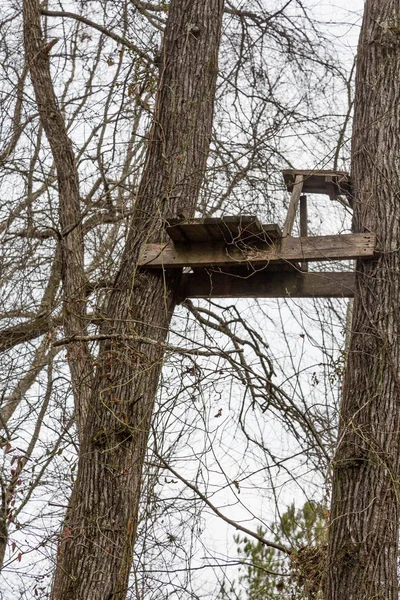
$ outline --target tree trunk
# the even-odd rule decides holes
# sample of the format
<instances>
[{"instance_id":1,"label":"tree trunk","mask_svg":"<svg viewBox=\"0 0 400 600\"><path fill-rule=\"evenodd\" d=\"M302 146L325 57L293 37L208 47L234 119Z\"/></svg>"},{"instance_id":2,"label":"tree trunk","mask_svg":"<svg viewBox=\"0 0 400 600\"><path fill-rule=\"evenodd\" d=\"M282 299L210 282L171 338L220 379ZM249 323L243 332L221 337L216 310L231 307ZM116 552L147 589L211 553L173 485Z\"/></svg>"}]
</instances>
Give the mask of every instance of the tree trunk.
<instances>
[{"instance_id":1,"label":"tree trunk","mask_svg":"<svg viewBox=\"0 0 400 600\"><path fill-rule=\"evenodd\" d=\"M84 271L84 244L78 174L71 141L68 136L63 116L56 99L51 77L49 56L53 43L46 44L42 36L39 0L24 0L23 8L24 26L24 41L26 60L30 73L41 122L51 149L57 171L57 176L59 203L59 242L61 249L61 277L63 286L64 306L64 328L67 336L85 336L87 322L86 309L86 281ZM88 409L92 380L92 367L87 343L81 341L70 344L68 351L68 358L75 401L75 411L79 433L82 430ZM58 276L54 284L56 292L59 283Z\"/></svg>"},{"instance_id":2,"label":"tree trunk","mask_svg":"<svg viewBox=\"0 0 400 600\"><path fill-rule=\"evenodd\" d=\"M357 262L357 278L349 356L344 381L337 451L333 463L332 511L329 532L328 566L325 600L398 600L397 564L399 515L400 409L400 189L400 0L367 0L359 44L357 63L356 94L352 154L352 175L355 193L354 228L356 232L377 232L379 251L374 260Z\"/></svg>"},{"instance_id":3,"label":"tree trunk","mask_svg":"<svg viewBox=\"0 0 400 600\"><path fill-rule=\"evenodd\" d=\"M156 391L163 360L163 342L167 335L171 316L175 306L181 272L139 271L135 267L143 242L164 240L163 225L167 218L182 213L193 216L205 169L211 133L223 7L223 0L172 0L162 49L159 86L146 163L135 206L135 211L120 269L113 288L101 333L120 333L122 339L102 342L99 352L90 409L83 434L77 476L59 545L58 558L52 594L52 600L123 600L126 595L136 533L142 471ZM123 340L124 334L137 337L137 342Z\"/></svg>"},{"instance_id":4,"label":"tree trunk","mask_svg":"<svg viewBox=\"0 0 400 600\"><path fill-rule=\"evenodd\" d=\"M7 498L6 486L4 482L0 480L0 546L0 572L3 568L5 555L7 547L8 540L7 511L8 507Z\"/></svg>"}]
</instances>

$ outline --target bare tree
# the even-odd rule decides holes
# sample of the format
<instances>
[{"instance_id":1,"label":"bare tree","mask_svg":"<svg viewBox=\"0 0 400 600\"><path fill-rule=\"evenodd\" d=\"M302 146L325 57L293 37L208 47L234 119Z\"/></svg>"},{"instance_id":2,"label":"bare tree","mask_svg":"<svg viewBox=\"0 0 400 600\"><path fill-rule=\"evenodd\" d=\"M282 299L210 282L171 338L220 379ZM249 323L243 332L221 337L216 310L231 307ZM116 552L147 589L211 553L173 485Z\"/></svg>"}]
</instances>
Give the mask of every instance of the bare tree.
<instances>
[{"instance_id":1,"label":"bare tree","mask_svg":"<svg viewBox=\"0 0 400 600\"><path fill-rule=\"evenodd\" d=\"M186 569L181 582L174 582L169 560L190 565L202 528L201 508L240 525L220 497L213 497L216 488L229 492L233 507L241 507L250 481L256 490L261 482L256 471L265 472L264 486L277 494L277 473L301 488L299 473L325 472L334 437L336 383L330 385L337 344L333 334L316 367L304 357L304 339L297 334L296 343L283 325L290 312L312 345L325 345L306 327L304 314L282 303L278 308L219 302L187 302L176 311L172 329L168 324L175 300L165 292L176 285L137 271L134 265L141 241L156 240L168 216L181 212L190 216L201 180L200 215L255 212L267 220L279 219L285 199L277 170L295 159L288 146L306 147L307 134L312 132L319 145L308 154L315 163L335 146L326 133L327 123L338 138L347 114L331 110L329 85L347 86L347 76L330 59L319 34L301 3L279 5L272 13L256 0L241 9L240 4L227 3L210 155L203 179L208 132L178 123L190 136L171 138L156 90L166 81L165 54L159 47L169 13L166 4L109 1L96 4L72 3L68 12L56 1L49 7L29 2L25 34L32 58L25 60L19 48L20 16L12 2L1 26L3 62L9 94L2 129L5 141L1 175L5 200L0 227L3 238L1 307L2 427L4 509L2 515L2 549L8 544L4 573L21 573L21 590L40 590L41 574L34 589L25 570L32 551L42 555L46 577L52 573L53 548L60 539L59 569L80 550L73 544L75 523L87 517L80 539L96 534L93 518L102 507L91 502L83 483L92 485L93 493L115 494L116 523L110 526L113 544L134 537L136 506L123 486L138 490L155 386L161 367L165 367L152 420L153 432L146 464L146 482L142 484L139 534L134 567L135 596L163 588L165 580L184 598L196 567ZM344 309L344 302L326 308L319 303L305 307L333 333ZM258 331L260 318L286 338L287 351L274 361L269 332ZM83 499L60 528L70 491L76 480L75 458L79 451L81 464L77 488ZM201 34L185 31L174 50L190 51L201 42ZM227 439L234 449L237 436L246 454L234 465L225 461ZM107 461L125 454L124 473L115 486ZM108 570L119 560L107 530L102 537ZM185 157L194 135L202 158L192 173ZM290 440L286 453L278 453L268 428ZM185 449L203 447L190 464ZM117 383L98 379L110 370ZM269 516L255 513L267 530ZM122 559L126 576L131 559L125 554ZM94 469L101 463L106 470L106 479ZM296 373L305 369L304 390ZM244 317L255 310L255 325ZM40 432L29 458L25 453ZM89 462L93 448L100 462ZM161 116L152 128L152 111ZM36 78L37 101L30 85ZM162 146L167 138L172 159ZM153 388L144 384L150 373ZM143 416L143 428L133 425ZM328 397L321 402L321 385ZM158 577L154 565L165 569ZM132 393L139 402L129 404ZM57 585L64 577L58 570Z\"/></svg>"},{"instance_id":2,"label":"bare tree","mask_svg":"<svg viewBox=\"0 0 400 600\"><path fill-rule=\"evenodd\" d=\"M379 250L374 260L357 264L357 292L354 302L351 338L344 382L338 442L333 464L332 509L329 534L328 575L326 590L327 600L345 597L354 600L373 598L398 599L398 575L397 570L399 519L399 385L398 366L400 361L399 328L399 254L400 232L398 187L399 183L399 88L400 46L398 32L400 4L391 0L367 0L358 50L354 124L352 150L352 172L355 194L354 231L376 231L379 242Z\"/></svg>"},{"instance_id":3,"label":"bare tree","mask_svg":"<svg viewBox=\"0 0 400 600\"><path fill-rule=\"evenodd\" d=\"M69 347L71 370L81 443L78 474L69 505L60 544L52 597L56 599L69 598L125 598L136 534L142 470L163 352L162 344L168 333L170 319L176 302L180 273L154 273L137 270L136 263L145 240L162 240L163 221L180 213L193 216L205 168L210 140L223 8L223 1L171 3L161 52L159 85L145 168L138 191L128 237L117 276L113 285L100 331L104 336L96 361L96 376L92 382L92 364L84 334L85 315L82 221L79 205L78 178L71 144L66 134L62 115L54 97L49 66L49 46L42 39L39 2L27 0L24 5L24 26L26 54L43 126L50 144L56 165L59 195L64 294L67 303L64 309L66 334L70 339ZM138 341L125 342L130 337Z\"/></svg>"}]
</instances>

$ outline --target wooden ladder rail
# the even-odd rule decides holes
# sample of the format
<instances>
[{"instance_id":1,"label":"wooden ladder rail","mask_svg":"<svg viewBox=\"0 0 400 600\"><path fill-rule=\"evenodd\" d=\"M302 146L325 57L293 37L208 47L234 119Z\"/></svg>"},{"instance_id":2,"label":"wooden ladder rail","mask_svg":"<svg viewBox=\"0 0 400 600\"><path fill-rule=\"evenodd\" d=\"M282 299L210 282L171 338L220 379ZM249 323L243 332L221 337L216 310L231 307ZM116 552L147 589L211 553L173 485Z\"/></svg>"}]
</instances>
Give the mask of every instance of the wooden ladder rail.
<instances>
[{"instance_id":1,"label":"wooden ladder rail","mask_svg":"<svg viewBox=\"0 0 400 600\"><path fill-rule=\"evenodd\" d=\"M284 226L282 232L282 237L286 237L291 235L299 201L302 193L304 181L304 177L302 174L298 174L295 179L287 214Z\"/></svg>"},{"instance_id":2,"label":"wooden ladder rail","mask_svg":"<svg viewBox=\"0 0 400 600\"><path fill-rule=\"evenodd\" d=\"M304 238L308 237L308 222L307 199L307 195L301 195L300 198L300 238ZM300 265L301 267L301 271L306 272L308 271L308 262L302 261Z\"/></svg>"}]
</instances>

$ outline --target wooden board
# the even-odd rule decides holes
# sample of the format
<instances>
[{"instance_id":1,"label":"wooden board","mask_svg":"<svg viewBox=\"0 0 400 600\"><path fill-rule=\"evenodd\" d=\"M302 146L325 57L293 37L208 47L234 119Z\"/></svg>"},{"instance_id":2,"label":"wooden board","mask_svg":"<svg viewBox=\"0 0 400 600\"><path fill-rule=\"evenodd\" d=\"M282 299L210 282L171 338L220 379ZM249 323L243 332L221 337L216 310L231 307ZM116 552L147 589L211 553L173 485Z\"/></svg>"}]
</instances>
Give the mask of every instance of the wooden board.
<instances>
[{"instance_id":1,"label":"wooden board","mask_svg":"<svg viewBox=\"0 0 400 600\"><path fill-rule=\"evenodd\" d=\"M308 218L307 197L305 194L300 197L300 217L299 221L300 229L300 237L308 237ZM301 264L301 270L305 272L308 271L308 263L303 261Z\"/></svg>"},{"instance_id":2,"label":"wooden board","mask_svg":"<svg viewBox=\"0 0 400 600\"><path fill-rule=\"evenodd\" d=\"M230 274L210 272L204 269L195 273L183 274L180 295L182 299L191 298L313 298L349 298L354 296L355 284L355 272L324 272L320 273L280 272L260 271L247 277Z\"/></svg>"},{"instance_id":3,"label":"wooden board","mask_svg":"<svg viewBox=\"0 0 400 600\"><path fill-rule=\"evenodd\" d=\"M229 246L219 243L175 244L171 243L161 244L148 244L144 246L139 261L139 265L149 268L168 268L226 266L238 265L249 262L257 265L280 261L311 261L342 260L373 257L376 240L375 234L349 234L343 235L319 236L303 238L285 237L271 245L260 248Z\"/></svg>"},{"instance_id":4,"label":"wooden board","mask_svg":"<svg viewBox=\"0 0 400 600\"><path fill-rule=\"evenodd\" d=\"M345 195L352 205L353 193L349 174L343 171L335 171L323 170L319 171L307 170L283 170L282 172L288 192L292 192L295 184L296 176L303 176L303 193L324 194L328 195L332 199L336 199L338 195Z\"/></svg>"},{"instance_id":5,"label":"wooden board","mask_svg":"<svg viewBox=\"0 0 400 600\"><path fill-rule=\"evenodd\" d=\"M282 235L279 226L275 224L262 225L257 217L244 215L219 218L209 218L184 220L180 219L169 219L169 224L166 229L169 236L175 243L225 242L225 244L252 243L262 243L274 241Z\"/></svg>"},{"instance_id":6,"label":"wooden board","mask_svg":"<svg viewBox=\"0 0 400 600\"><path fill-rule=\"evenodd\" d=\"M292 233L293 226L297 210L297 208L302 191L304 183L304 175L296 175L294 184L292 190L291 197L285 222L282 233L282 236L285 237Z\"/></svg>"}]
</instances>

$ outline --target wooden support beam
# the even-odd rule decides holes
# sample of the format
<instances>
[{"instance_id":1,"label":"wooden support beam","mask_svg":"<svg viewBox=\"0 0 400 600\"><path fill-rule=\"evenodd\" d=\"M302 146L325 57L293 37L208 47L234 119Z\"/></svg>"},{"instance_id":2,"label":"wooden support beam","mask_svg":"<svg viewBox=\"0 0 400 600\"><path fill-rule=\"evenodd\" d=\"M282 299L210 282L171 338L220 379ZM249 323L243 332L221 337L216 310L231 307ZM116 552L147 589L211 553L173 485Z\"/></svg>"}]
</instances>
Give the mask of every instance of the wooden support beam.
<instances>
[{"instance_id":1,"label":"wooden support beam","mask_svg":"<svg viewBox=\"0 0 400 600\"><path fill-rule=\"evenodd\" d=\"M282 232L282 236L285 237L291 234L297 210L298 203L302 192L304 178L302 174L300 174L295 176L295 181L291 195L291 197L285 222Z\"/></svg>"},{"instance_id":2,"label":"wooden support beam","mask_svg":"<svg viewBox=\"0 0 400 600\"><path fill-rule=\"evenodd\" d=\"M300 237L308 237L308 219L307 200L307 196L303 194L300 198ZM307 273L308 269L308 263L304 261L301 264L301 270Z\"/></svg>"},{"instance_id":3,"label":"wooden support beam","mask_svg":"<svg viewBox=\"0 0 400 600\"><path fill-rule=\"evenodd\" d=\"M208 271L204 269L200 272L183 274L180 295L181 299L190 298L327 298L350 298L354 296L355 284L355 272L337 272L305 273L293 271L289 272L271 272L267 270L257 272L247 277Z\"/></svg>"},{"instance_id":4,"label":"wooden support beam","mask_svg":"<svg viewBox=\"0 0 400 600\"><path fill-rule=\"evenodd\" d=\"M344 235L316 236L304 238L286 237L262 248L253 248L249 247L239 248L234 245L225 245L220 243L178 244L169 243L159 244L148 244L144 246L138 264L150 268L167 268L229 266L244 264L248 263L260 266L277 261L312 261L343 260L373 257L376 240L376 234L348 234Z\"/></svg>"}]
</instances>

